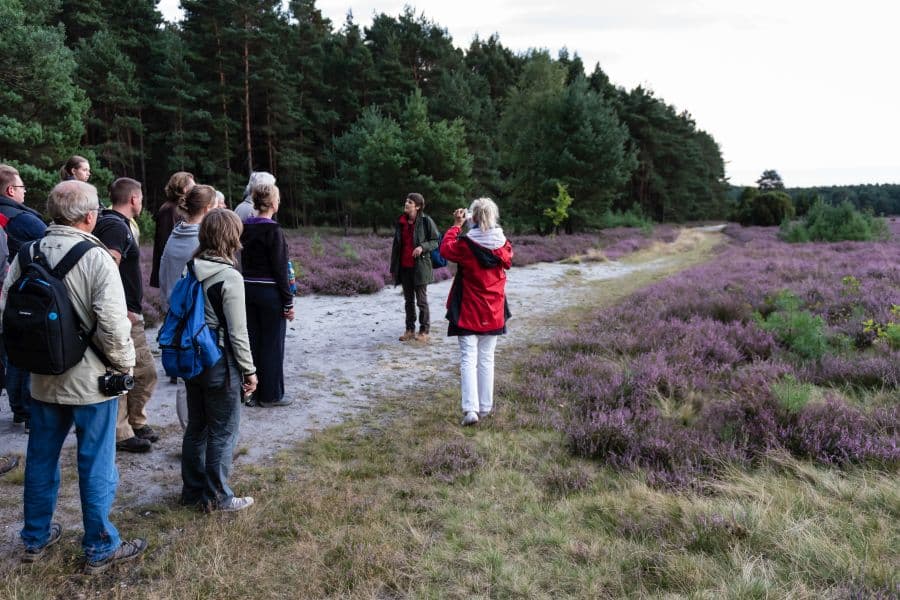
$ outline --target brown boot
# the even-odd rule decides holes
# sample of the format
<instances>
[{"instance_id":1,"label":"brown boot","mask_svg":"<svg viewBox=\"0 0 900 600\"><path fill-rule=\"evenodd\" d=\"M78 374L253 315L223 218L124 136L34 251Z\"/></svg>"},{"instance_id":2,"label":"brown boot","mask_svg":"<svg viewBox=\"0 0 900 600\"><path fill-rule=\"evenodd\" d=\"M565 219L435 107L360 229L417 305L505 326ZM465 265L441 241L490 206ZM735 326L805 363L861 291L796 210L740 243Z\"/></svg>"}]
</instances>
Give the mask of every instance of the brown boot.
<instances>
[{"instance_id":1,"label":"brown boot","mask_svg":"<svg viewBox=\"0 0 900 600\"><path fill-rule=\"evenodd\" d=\"M422 343L426 343L430 340L428 332L419 332L419 333L415 335L415 341L418 342Z\"/></svg>"},{"instance_id":2,"label":"brown boot","mask_svg":"<svg viewBox=\"0 0 900 600\"><path fill-rule=\"evenodd\" d=\"M404 342L414 339L416 336L414 331L412 330L407 330L403 335L399 337L399 341Z\"/></svg>"}]
</instances>

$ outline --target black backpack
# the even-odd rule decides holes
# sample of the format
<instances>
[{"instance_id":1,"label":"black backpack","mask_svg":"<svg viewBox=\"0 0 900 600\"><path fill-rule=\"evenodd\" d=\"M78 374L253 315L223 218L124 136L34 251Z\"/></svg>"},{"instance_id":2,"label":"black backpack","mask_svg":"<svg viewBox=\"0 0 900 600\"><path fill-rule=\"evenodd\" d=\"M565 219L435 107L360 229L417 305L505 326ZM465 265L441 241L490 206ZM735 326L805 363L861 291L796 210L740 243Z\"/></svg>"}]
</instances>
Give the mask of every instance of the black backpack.
<instances>
[{"instance_id":1,"label":"black backpack","mask_svg":"<svg viewBox=\"0 0 900 600\"><path fill-rule=\"evenodd\" d=\"M86 333L70 299L63 278L89 249L100 246L87 240L81 241L68 251L54 269L50 268L37 240L23 246L18 255L21 276L10 286L2 319L4 343L9 362L18 368L33 373L48 375L62 374L80 361L89 345L93 331Z\"/></svg>"}]
</instances>

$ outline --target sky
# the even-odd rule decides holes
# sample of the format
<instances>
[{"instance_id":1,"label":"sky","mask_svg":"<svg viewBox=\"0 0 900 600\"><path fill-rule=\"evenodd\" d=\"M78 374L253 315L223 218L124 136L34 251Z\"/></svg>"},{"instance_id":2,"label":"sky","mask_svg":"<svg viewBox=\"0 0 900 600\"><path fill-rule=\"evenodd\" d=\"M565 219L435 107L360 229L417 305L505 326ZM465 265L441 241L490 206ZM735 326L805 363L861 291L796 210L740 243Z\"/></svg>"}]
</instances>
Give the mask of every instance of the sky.
<instances>
[{"instance_id":1,"label":"sky","mask_svg":"<svg viewBox=\"0 0 900 600\"><path fill-rule=\"evenodd\" d=\"M630 89L640 84L680 110L688 110L700 128L710 133L720 145L731 184L751 186L765 169L777 169L788 187L866 183L900 183L900 81L895 68L900 55L900 38L895 29L900 20L900 3L889 0L572 0L562 3L545 0L398 0L318 0L316 6L339 28L350 9L358 25L367 26L376 12L398 16L406 4L447 30L457 46L467 48L475 35L485 39L495 32L503 45L520 53L532 48L548 49L554 57L562 47L581 57L589 73L598 62L615 85ZM161 0L159 8L169 21L179 19L178 0Z\"/></svg>"}]
</instances>

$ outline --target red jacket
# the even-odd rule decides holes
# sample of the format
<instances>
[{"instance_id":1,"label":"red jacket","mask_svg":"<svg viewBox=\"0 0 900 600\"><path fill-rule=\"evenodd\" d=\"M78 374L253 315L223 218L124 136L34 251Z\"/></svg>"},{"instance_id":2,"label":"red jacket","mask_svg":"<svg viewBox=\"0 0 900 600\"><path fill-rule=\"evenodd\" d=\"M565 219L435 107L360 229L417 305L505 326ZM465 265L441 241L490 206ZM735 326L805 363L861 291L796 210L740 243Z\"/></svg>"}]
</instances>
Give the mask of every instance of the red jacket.
<instances>
[{"instance_id":1,"label":"red jacket","mask_svg":"<svg viewBox=\"0 0 900 600\"><path fill-rule=\"evenodd\" d=\"M457 272L446 304L447 317L450 322L450 335L473 333L480 334L496 334L505 333L506 320L510 316L505 295L506 272L511 266L513 251L509 241L499 248L493 250L480 246L466 236L460 237L460 227L454 226L447 231L440 246L440 252L446 259L457 263Z\"/></svg>"}]
</instances>

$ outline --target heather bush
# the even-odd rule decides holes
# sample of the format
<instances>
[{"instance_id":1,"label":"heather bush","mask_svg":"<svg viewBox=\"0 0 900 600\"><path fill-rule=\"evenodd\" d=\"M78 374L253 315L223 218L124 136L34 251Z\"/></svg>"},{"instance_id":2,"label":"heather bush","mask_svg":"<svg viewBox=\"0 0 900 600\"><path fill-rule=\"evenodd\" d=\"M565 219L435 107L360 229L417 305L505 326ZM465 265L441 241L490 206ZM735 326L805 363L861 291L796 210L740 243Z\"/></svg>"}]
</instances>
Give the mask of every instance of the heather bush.
<instances>
[{"instance_id":1,"label":"heather bush","mask_svg":"<svg viewBox=\"0 0 900 600\"><path fill-rule=\"evenodd\" d=\"M427 449L421 463L421 471L424 475L436 478L447 483L451 483L463 477L471 475L483 464L483 459L479 454L471 441L463 438L456 438L452 440L438 443Z\"/></svg>"},{"instance_id":2,"label":"heather bush","mask_svg":"<svg viewBox=\"0 0 900 600\"><path fill-rule=\"evenodd\" d=\"M886 242L790 245L777 239L776 228L726 228L725 234L735 240L713 260L641 290L619 305L585 314L577 328L551 339L544 352L527 360L510 394L536 406L542 423L565 432L571 452L623 469L641 469L652 486L704 488L702 481L728 463L753 464L772 450L786 449L803 458L833 466L872 462L895 468L900 462L896 452L899 412L854 407L836 393L823 405L818 388L895 391L900 385L900 352L888 341L887 324L896 322L896 300L900 295L900 246Z\"/></svg>"}]
</instances>

